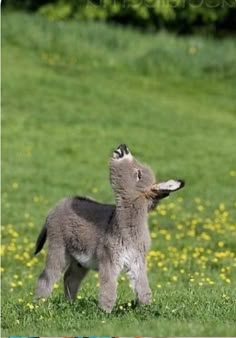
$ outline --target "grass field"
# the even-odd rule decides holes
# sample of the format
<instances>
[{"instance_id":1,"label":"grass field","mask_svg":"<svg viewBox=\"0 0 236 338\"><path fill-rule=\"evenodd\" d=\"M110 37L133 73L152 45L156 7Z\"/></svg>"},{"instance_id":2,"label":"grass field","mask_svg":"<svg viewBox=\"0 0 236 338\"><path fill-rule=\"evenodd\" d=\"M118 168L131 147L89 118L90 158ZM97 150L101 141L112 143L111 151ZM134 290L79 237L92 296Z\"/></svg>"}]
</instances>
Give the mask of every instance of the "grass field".
<instances>
[{"instance_id":1,"label":"grass field","mask_svg":"<svg viewBox=\"0 0 236 338\"><path fill-rule=\"evenodd\" d=\"M178 38L163 32L155 35L94 23L53 23L37 16L4 13L2 19L2 60L3 64L2 89L2 292L2 335L33 335L50 336L75 335L216 336L236 336L236 222L236 200L235 196L236 176L236 144L235 140L236 120L236 45L233 39L217 41L199 37ZM108 178L108 161L112 149L121 143L127 143L137 157L151 165L160 179L178 177L186 179L186 187L161 204L150 216L152 247L148 256L149 278L154 298L150 306L138 308L134 306L132 293L124 275L119 280L117 305L111 315L103 314L97 306L98 275L92 272L86 280L75 304L69 304L63 298L61 281L57 285L50 300L35 301L33 295L36 280L43 267L46 250L37 257L33 257L34 244L47 212L59 199L67 195L89 195L101 201L112 202L113 197Z\"/></svg>"}]
</instances>

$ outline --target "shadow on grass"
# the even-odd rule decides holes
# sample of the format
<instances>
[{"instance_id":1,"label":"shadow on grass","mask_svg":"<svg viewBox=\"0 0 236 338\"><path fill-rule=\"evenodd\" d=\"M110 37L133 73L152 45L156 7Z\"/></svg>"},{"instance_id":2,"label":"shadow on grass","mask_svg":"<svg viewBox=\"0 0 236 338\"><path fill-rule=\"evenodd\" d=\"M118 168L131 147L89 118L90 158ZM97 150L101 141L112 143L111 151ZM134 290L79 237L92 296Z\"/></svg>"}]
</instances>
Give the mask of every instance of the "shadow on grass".
<instances>
[{"instance_id":1,"label":"shadow on grass","mask_svg":"<svg viewBox=\"0 0 236 338\"><path fill-rule=\"evenodd\" d=\"M86 298L81 299L77 299L75 302L71 303L67 301L61 296L53 298L50 303L55 310L60 309L60 312L62 309L66 310L70 309L71 313L76 313L88 318L96 316L97 319L101 319L113 317L121 317L129 315L135 316L140 320L146 320L152 317L158 318L157 317L161 316L159 305L154 303L150 305L144 305L140 306L137 301L133 300L129 302L117 302L111 314L108 314L101 310L99 307L98 301L96 297L90 296Z\"/></svg>"}]
</instances>

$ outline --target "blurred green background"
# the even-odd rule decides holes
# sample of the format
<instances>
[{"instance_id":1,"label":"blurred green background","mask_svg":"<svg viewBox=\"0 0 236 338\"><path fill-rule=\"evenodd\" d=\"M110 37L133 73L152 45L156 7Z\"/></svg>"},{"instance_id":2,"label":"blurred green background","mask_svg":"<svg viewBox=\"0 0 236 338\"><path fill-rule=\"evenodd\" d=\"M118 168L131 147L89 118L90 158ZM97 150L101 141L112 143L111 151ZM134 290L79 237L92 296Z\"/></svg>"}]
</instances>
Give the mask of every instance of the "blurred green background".
<instances>
[{"instance_id":1,"label":"blurred green background","mask_svg":"<svg viewBox=\"0 0 236 338\"><path fill-rule=\"evenodd\" d=\"M235 10L230 2L205 2L200 6L179 2L165 2L165 6L148 8L143 5L123 7L118 0L114 6L108 1L102 6L88 6L82 1L5 1L3 5L2 24L2 266L2 335L28 335L55 336L80 334L168 336L183 335L216 336L235 335L236 302L236 275L235 271L236 213L235 187L236 179L236 143L235 139L236 121L236 45L234 32ZM121 143L126 143L137 158L151 165L159 179L182 178L186 180L186 187L163 202L158 210L149 216L152 239L152 247L148 258L149 278L154 297L153 305L146 308L132 308L132 295L124 278L119 281L119 295L114 313L108 316L98 310L96 301L97 287L97 275L91 274L81 290L78 301L72 305L64 301L61 283L57 286L50 301L37 302L33 298L35 282L43 266L45 251L37 257L33 257L34 243L48 211L59 199L67 195L87 195L104 202L113 202L113 196L108 177L108 161L113 149Z\"/></svg>"},{"instance_id":2,"label":"blurred green background","mask_svg":"<svg viewBox=\"0 0 236 338\"><path fill-rule=\"evenodd\" d=\"M94 20L120 23L126 25L133 25L139 28L153 30L166 28L175 32L188 34L195 32L222 34L228 34L236 31L236 5L234 0L192 0L188 1L184 0L42 0L38 1L30 0L4 0L3 5L10 9L21 9L33 12L38 12L53 20L75 19Z\"/></svg>"}]
</instances>

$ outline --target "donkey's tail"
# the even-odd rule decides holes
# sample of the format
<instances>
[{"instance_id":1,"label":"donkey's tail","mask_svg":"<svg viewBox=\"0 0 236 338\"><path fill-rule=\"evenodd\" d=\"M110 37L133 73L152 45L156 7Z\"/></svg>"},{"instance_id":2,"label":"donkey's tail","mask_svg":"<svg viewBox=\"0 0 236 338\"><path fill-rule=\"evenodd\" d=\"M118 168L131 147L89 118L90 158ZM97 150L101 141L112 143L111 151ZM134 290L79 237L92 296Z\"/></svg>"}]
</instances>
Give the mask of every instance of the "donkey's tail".
<instances>
[{"instance_id":1,"label":"donkey's tail","mask_svg":"<svg viewBox=\"0 0 236 338\"><path fill-rule=\"evenodd\" d=\"M36 255L40 252L44 245L46 241L47 235L47 221L46 221L37 239L34 255Z\"/></svg>"}]
</instances>

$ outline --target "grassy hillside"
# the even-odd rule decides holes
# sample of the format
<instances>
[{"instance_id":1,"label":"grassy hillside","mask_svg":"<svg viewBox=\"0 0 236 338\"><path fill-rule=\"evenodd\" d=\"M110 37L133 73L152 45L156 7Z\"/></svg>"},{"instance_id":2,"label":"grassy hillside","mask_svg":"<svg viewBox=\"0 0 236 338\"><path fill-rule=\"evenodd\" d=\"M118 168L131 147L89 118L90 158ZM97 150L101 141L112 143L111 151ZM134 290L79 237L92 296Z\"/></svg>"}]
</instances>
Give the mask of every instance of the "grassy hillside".
<instances>
[{"instance_id":1,"label":"grassy hillside","mask_svg":"<svg viewBox=\"0 0 236 338\"><path fill-rule=\"evenodd\" d=\"M52 23L40 17L21 14L4 14L2 20L2 60L3 64L2 91L2 190L2 335L113 335L134 336L235 335L236 304L235 300L236 286L235 279L236 203L235 196L236 164L235 139L236 117L235 81L236 71L236 44L232 39L218 41L197 37L179 38L163 33L152 35L94 23ZM124 275L119 281L119 295L115 311L110 315L105 315L97 307L97 275L93 272L86 280L75 304L69 304L63 299L61 282L56 285L52 298L47 301L34 301L33 296L36 279L43 267L45 251L36 258L32 256L35 240L49 208L62 197L75 194L88 195L101 201L112 202L113 197L108 178L108 160L112 149L121 143L126 143L138 158L148 163L154 168L159 179L178 177L186 179L186 188L161 204L159 209L150 215L150 227L153 240L148 259L149 277L154 296L153 305L136 309L132 303L133 296Z\"/></svg>"}]
</instances>

